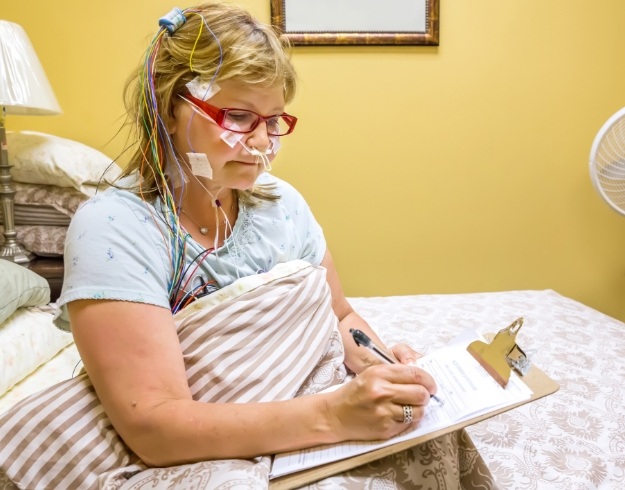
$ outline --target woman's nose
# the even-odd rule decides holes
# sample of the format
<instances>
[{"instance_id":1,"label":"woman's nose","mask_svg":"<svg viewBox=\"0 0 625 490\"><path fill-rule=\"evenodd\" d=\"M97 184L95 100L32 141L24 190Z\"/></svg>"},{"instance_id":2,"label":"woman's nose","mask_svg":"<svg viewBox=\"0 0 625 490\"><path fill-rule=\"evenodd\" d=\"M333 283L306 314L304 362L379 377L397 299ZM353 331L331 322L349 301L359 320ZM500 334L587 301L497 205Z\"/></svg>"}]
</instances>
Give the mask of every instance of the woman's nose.
<instances>
[{"instance_id":1,"label":"woman's nose","mask_svg":"<svg viewBox=\"0 0 625 490\"><path fill-rule=\"evenodd\" d=\"M265 152L270 146L270 141L269 136L267 132L267 126L266 122L261 120L257 126L248 136L246 141L246 145L251 148L255 148L261 151L261 152Z\"/></svg>"}]
</instances>

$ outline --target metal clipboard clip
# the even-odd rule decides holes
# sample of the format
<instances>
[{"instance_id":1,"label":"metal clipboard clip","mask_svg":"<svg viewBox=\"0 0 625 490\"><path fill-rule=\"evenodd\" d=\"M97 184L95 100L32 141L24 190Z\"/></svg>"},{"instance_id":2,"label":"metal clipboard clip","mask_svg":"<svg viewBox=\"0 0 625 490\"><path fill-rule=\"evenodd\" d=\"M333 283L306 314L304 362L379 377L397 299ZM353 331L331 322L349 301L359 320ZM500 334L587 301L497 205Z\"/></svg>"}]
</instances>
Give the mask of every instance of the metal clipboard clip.
<instances>
[{"instance_id":1,"label":"metal clipboard clip","mask_svg":"<svg viewBox=\"0 0 625 490\"><path fill-rule=\"evenodd\" d=\"M505 388L510 377L511 371L513 369L523 376L530 370L531 363L528 357L516 342L516 336L518 332L523 324L523 318L518 318L511 324L498 332L490 343L486 343L481 341L473 341L466 349L502 387Z\"/></svg>"}]
</instances>

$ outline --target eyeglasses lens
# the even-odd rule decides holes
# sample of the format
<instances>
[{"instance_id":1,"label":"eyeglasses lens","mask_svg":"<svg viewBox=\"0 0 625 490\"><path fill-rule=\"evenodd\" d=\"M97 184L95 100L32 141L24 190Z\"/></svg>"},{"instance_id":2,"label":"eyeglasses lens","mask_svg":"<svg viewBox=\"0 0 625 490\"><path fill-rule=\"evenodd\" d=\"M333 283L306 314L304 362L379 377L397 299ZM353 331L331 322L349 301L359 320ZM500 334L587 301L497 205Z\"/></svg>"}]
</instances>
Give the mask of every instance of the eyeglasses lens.
<instances>
[{"instance_id":1,"label":"eyeglasses lens","mask_svg":"<svg viewBox=\"0 0 625 490\"><path fill-rule=\"evenodd\" d=\"M261 117L253 112L242 110L228 110L224 116L222 126L226 129L241 132L251 132L257 125ZM278 136L288 134L294 122L290 117L278 116L268 118L264 118L267 125L267 130L268 134Z\"/></svg>"}]
</instances>

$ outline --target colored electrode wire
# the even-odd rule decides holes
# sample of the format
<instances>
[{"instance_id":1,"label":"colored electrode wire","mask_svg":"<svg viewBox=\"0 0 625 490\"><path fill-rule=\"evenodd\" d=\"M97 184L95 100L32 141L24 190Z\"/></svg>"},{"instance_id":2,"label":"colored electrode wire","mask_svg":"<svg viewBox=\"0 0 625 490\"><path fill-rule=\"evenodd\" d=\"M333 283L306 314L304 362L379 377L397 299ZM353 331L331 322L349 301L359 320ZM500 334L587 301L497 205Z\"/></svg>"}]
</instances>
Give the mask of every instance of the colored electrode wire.
<instances>
[{"instance_id":1,"label":"colored electrode wire","mask_svg":"<svg viewBox=\"0 0 625 490\"><path fill-rule=\"evenodd\" d=\"M169 251L172 262L173 277L168 286L168 291L171 300L173 289L173 285L177 282L184 259L184 251L187 238L180 233L180 227L173 196L169 188L166 177L163 172L165 153L159 142L166 141L171 145L168 133L162 122L159 114L154 85L154 67L155 59L166 31L165 27L161 28L147 52L146 61L141 80L141 103L144 109L141 113L145 115L142 122L149 137L149 147L143 151L150 152L155 165L149 167L154 174L160 194L165 222L170 232L169 240L163 237L169 245Z\"/></svg>"},{"instance_id":2,"label":"colored electrode wire","mask_svg":"<svg viewBox=\"0 0 625 490\"><path fill-rule=\"evenodd\" d=\"M145 63L139 80L140 88L140 119L137 124L142 125L149 136L148 147L142 149L145 164L151 160L147 157L150 155L155 165L150 165L160 196L164 220L170 236L162 238L168 245L173 274L168 284L168 291L172 312L178 311L191 298L195 297L195 289L179 298L190 280L182 284L184 278L192 264L197 262L194 272L214 249L208 249L200 253L185 268L185 253L188 235L180 225L178 211L181 203L176 203L164 171L165 163L178 166L172 171L177 171L182 177L183 171L177 158L174 146L159 111L154 83L155 75L155 61L165 35L175 35L175 29L162 25L146 52ZM201 20L199 30L189 60L189 68L193 72L193 56L205 26L217 43L220 54L218 64L209 85L210 90L223 63L223 55L222 46L202 15L198 11L187 9L182 12L185 18L187 13L199 16ZM184 178L182 178L180 197L184 194ZM140 193L143 198L143 190L140 182ZM167 154L172 156L167 161ZM159 219L153 215L153 220Z\"/></svg>"},{"instance_id":3,"label":"colored electrode wire","mask_svg":"<svg viewBox=\"0 0 625 490\"><path fill-rule=\"evenodd\" d=\"M214 249L210 248L203 251L196 255L196 257L186 266L181 275L180 280L187 275L188 277L184 284L177 284L175 290L177 296L170 301L172 313L174 314L196 298L195 290L193 289L181 296L181 292L185 291L189 282L191 282L193 277L196 277L195 273L205 259ZM188 272L192 265L197 262L197 264L191 273Z\"/></svg>"},{"instance_id":4,"label":"colored electrode wire","mask_svg":"<svg viewBox=\"0 0 625 490\"><path fill-rule=\"evenodd\" d=\"M219 59L217 67L202 97L203 100L206 100L206 96L210 93L214 85L217 76L223 63L223 52L221 44L216 36L204 18L204 17L196 13L201 19L202 23L210 33L216 42L219 49ZM231 235L233 231L232 225L229 221L229 217L220 204L218 199L211 193L209 189L204 186L202 182L198 179L197 181L200 185L212 198L215 205L215 213L216 221L219 221L219 211L224 215L226 222L224 228L224 243L230 252L229 243L225 240L229 230ZM193 111L188 123L187 130L187 143L192 152L194 152L193 146L188 136L190 132L190 126L194 117L196 117L197 112ZM213 247L215 251L215 255L219 262L218 248L219 236L219 227L215 234ZM190 68L192 71L192 61L194 52L201 34L201 27L192 50L189 63ZM236 250L236 241L234 244ZM239 277L237 269L237 277Z\"/></svg>"}]
</instances>

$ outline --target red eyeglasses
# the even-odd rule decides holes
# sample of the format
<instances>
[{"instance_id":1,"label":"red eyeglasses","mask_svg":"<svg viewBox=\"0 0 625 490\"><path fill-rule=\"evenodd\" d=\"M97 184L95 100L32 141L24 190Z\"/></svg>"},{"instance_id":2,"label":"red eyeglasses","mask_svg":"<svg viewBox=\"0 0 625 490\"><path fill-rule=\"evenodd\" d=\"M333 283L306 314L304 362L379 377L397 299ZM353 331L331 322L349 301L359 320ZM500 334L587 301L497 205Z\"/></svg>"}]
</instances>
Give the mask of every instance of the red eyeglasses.
<instances>
[{"instance_id":1,"label":"red eyeglasses","mask_svg":"<svg viewBox=\"0 0 625 490\"><path fill-rule=\"evenodd\" d=\"M269 116L264 116L249 110L230 108L218 108L189 94L180 95L180 97L190 102L216 122L221 128L238 133L249 133L255 130L259 123L263 121L266 123L268 136L282 136L290 134L294 129L298 118L285 113Z\"/></svg>"}]
</instances>

